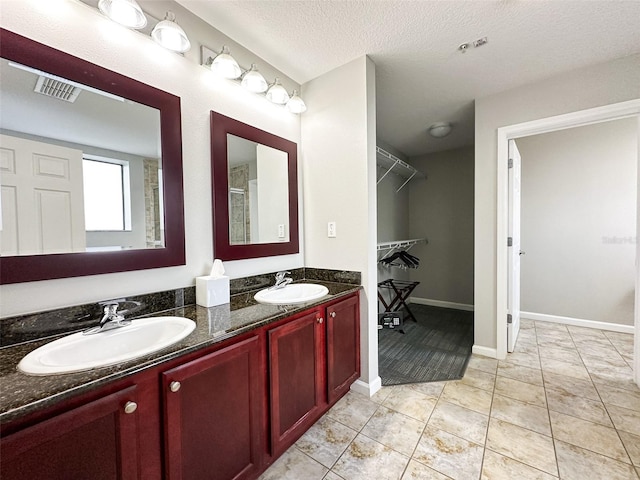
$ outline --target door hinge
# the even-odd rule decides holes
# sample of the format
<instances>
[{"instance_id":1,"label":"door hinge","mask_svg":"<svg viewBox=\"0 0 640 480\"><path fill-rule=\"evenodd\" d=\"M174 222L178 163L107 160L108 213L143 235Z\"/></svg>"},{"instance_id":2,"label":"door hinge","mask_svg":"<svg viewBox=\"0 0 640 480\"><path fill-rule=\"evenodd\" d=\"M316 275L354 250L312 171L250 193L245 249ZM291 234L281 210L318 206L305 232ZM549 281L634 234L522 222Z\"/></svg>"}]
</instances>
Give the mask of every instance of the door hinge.
<instances>
[{"instance_id":1,"label":"door hinge","mask_svg":"<svg viewBox=\"0 0 640 480\"><path fill-rule=\"evenodd\" d=\"M513 323L513 319L512 314L507 314L507 322L508 324L512 324Z\"/></svg>"},{"instance_id":2,"label":"door hinge","mask_svg":"<svg viewBox=\"0 0 640 480\"><path fill-rule=\"evenodd\" d=\"M509 247L513 246L513 239L512 237L508 237L507 242L507 246Z\"/></svg>"},{"instance_id":3,"label":"door hinge","mask_svg":"<svg viewBox=\"0 0 640 480\"><path fill-rule=\"evenodd\" d=\"M513 168L513 166L514 162L512 158L509 158L508 161L508 168Z\"/></svg>"}]
</instances>

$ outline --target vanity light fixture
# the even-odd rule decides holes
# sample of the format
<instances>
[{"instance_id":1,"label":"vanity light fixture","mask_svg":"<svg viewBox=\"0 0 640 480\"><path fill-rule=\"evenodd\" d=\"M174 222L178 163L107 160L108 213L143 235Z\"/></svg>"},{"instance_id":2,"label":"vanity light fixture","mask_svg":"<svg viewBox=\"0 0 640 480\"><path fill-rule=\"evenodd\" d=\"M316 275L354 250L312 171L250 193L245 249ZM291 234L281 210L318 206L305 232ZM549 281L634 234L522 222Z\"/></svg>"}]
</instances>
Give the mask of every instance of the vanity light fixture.
<instances>
[{"instance_id":1,"label":"vanity light fixture","mask_svg":"<svg viewBox=\"0 0 640 480\"><path fill-rule=\"evenodd\" d=\"M191 48L190 42L185 32L175 21L175 15L171 12L167 10L164 20L158 22L151 33L151 37L159 44L165 48L179 53L183 53L187 51Z\"/></svg>"},{"instance_id":2,"label":"vanity light fixture","mask_svg":"<svg viewBox=\"0 0 640 480\"><path fill-rule=\"evenodd\" d=\"M293 90L292 96L289 100L286 105L289 111L293 113L299 114L305 112L307 109L306 105L299 95L297 90Z\"/></svg>"},{"instance_id":3,"label":"vanity light fixture","mask_svg":"<svg viewBox=\"0 0 640 480\"><path fill-rule=\"evenodd\" d=\"M439 122L430 126L428 130L429 134L433 137L438 138L442 138L446 136L451 132L452 128L452 124L448 122Z\"/></svg>"},{"instance_id":4,"label":"vanity light fixture","mask_svg":"<svg viewBox=\"0 0 640 480\"><path fill-rule=\"evenodd\" d=\"M241 84L242 86L252 92L257 93L261 93L265 92L268 88L267 82L262 74L258 70L255 64L251 64L250 69L243 74Z\"/></svg>"},{"instance_id":5,"label":"vanity light fixture","mask_svg":"<svg viewBox=\"0 0 640 480\"><path fill-rule=\"evenodd\" d=\"M134 0L99 0L98 7L103 14L115 22L130 28L139 29L146 27L147 19L138 3Z\"/></svg>"},{"instance_id":6,"label":"vanity light fixture","mask_svg":"<svg viewBox=\"0 0 640 480\"><path fill-rule=\"evenodd\" d=\"M228 79L236 79L240 77L242 72L237 62L230 54L229 49L223 45L221 53L216 56L213 60L210 67L214 73Z\"/></svg>"},{"instance_id":7,"label":"vanity light fixture","mask_svg":"<svg viewBox=\"0 0 640 480\"><path fill-rule=\"evenodd\" d=\"M288 93L284 87L281 84L278 78L276 77L273 84L269 88L266 93L266 96L271 102L282 105L286 104L290 98Z\"/></svg>"}]
</instances>

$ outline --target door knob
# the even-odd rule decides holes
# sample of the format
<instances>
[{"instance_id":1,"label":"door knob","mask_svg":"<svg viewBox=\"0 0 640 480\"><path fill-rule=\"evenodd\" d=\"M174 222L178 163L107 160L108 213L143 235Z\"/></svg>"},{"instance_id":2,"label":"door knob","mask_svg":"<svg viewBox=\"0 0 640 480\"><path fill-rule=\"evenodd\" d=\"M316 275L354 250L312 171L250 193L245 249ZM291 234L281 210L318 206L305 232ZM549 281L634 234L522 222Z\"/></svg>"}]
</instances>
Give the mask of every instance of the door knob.
<instances>
[{"instance_id":1,"label":"door knob","mask_svg":"<svg viewBox=\"0 0 640 480\"><path fill-rule=\"evenodd\" d=\"M126 414L130 414L135 412L137 409L137 403L132 401L128 401L125 405L124 407L124 411Z\"/></svg>"},{"instance_id":2,"label":"door knob","mask_svg":"<svg viewBox=\"0 0 640 480\"><path fill-rule=\"evenodd\" d=\"M177 381L172 381L169 385L169 390L170 388L171 392L177 392L181 387L181 383Z\"/></svg>"},{"instance_id":3,"label":"door knob","mask_svg":"<svg viewBox=\"0 0 640 480\"><path fill-rule=\"evenodd\" d=\"M317 320L318 323L322 324L323 322L323 317L318 317Z\"/></svg>"},{"instance_id":4,"label":"door knob","mask_svg":"<svg viewBox=\"0 0 640 480\"><path fill-rule=\"evenodd\" d=\"M330 313L329 315L333 318L337 317L336 316L336 312L330 312Z\"/></svg>"}]
</instances>

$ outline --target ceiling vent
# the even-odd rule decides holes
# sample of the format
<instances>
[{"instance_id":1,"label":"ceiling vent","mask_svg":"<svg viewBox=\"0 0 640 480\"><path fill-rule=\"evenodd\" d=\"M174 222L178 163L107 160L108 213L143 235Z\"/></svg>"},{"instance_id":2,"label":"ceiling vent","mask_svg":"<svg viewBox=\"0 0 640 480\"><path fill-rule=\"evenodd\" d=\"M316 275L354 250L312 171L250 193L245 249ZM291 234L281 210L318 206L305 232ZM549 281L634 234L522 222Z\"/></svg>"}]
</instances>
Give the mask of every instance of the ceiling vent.
<instances>
[{"instance_id":1,"label":"ceiling vent","mask_svg":"<svg viewBox=\"0 0 640 480\"><path fill-rule=\"evenodd\" d=\"M34 90L35 92L48 96L72 103L74 103L81 91L80 88L65 82L43 76L39 76Z\"/></svg>"}]
</instances>

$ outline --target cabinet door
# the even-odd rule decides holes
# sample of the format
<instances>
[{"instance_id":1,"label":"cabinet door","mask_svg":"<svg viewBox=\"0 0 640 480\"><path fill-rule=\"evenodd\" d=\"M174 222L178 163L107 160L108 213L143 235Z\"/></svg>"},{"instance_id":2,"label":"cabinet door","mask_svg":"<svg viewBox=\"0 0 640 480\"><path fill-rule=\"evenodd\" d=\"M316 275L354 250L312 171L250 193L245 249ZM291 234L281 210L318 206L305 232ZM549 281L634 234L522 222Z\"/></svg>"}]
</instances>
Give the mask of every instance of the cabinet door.
<instances>
[{"instance_id":1,"label":"cabinet door","mask_svg":"<svg viewBox=\"0 0 640 480\"><path fill-rule=\"evenodd\" d=\"M165 452L167 475L168 479L197 480L227 480L248 478L257 472L261 464L262 453L261 448L263 435L262 420L263 383L261 379L264 374L259 338L255 336L162 373L165 428Z\"/></svg>"},{"instance_id":2,"label":"cabinet door","mask_svg":"<svg viewBox=\"0 0 640 480\"><path fill-rule=\"evenodd\" d=\"M320 311L314 311L268 331L269 347L271 403L271 429L272 453L277 456L296 440L317 418L326 406L326 387L324 345L324 320Z\"/></svg>"},{"instance_id":3,"label":"cabinet door","mask_svg":"<svg viewBox=\"0 0 640 480\"><path fill-rule=\"evenodd\" d=\"M329 404L333 403L342 396L359 376L360 372L360 365L359 344L360 340L359 329L359 298L357 294L346 299L327 307L327 375Z\"/></svg>"},{"instance_id":4,"label":"cabinet door","mask_svg":"<svg viewBox=\"0 0 640 480\"><path fill-rule=\"evenodd\" d=\"M1 445L0 477L4 480L37 479L58 480L108 480L127 480L139 478L138 470L138 421L136 387L132 386L79 407L4 438Z\"/></svg>"}]
</instances>

